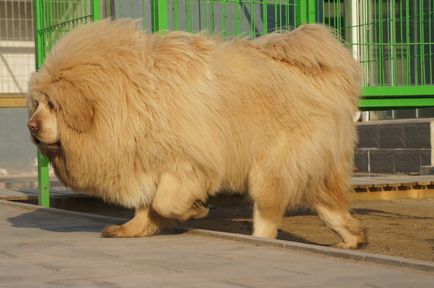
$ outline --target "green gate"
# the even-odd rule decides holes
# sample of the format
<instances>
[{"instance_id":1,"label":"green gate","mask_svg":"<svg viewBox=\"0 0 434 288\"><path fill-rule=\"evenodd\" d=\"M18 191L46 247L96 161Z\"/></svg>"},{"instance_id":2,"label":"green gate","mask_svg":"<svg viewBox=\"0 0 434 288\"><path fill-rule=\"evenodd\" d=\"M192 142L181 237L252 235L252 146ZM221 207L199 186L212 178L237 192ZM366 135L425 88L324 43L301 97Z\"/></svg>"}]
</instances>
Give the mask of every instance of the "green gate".
<instances>
[{"instance_id":1,"label":"green gate","mask_svg":"<svg viewBox=\"0 0 434 288\"><path fill-rule=\"evenodd\" d=\"M360 110L389 109L419 107L434 107L434 14L434 0L197 0L34 0L36 63L37 70L42 64L46 54L62 35L78 25L107 17L118 18L140 18L144 29L152 32L178 30L193 32L206 31L213 34L218 33L224 38L247 35L253 38L270 32L290 29L305 23L321 23L334 27L353 54L363 66L365 77L360 106ZM38 152L39 194L39 205L49 206L49 191L48 160Z\"/></svg>"}]
</instances>

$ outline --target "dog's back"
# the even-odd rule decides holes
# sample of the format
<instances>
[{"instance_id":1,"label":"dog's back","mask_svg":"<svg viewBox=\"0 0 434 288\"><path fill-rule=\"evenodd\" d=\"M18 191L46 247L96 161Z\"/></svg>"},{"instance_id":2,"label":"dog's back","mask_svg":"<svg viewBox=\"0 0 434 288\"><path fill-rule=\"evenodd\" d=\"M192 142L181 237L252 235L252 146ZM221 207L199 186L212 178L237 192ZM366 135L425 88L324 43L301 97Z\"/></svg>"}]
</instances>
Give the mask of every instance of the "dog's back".
<instances>
[{"instance_id":1,"label":"dog's back","mask_svg":"<svg viewBox=\"0 0 434 288\"><path fill-rule=\"evenodd\" d=\"M261 52L277 61L296 67L306 74L318 76L322 73L328 73L328 77L334 75L339 78L339 82L346 81L347 95L351 97L354 105L356 106L361 83L361 71L360 66L345 47L339 41L334 34L332 29L316 24L308 24L301 26L294 31L281 33L272 33L254 40Z\"/></svg>"}]
</instances>

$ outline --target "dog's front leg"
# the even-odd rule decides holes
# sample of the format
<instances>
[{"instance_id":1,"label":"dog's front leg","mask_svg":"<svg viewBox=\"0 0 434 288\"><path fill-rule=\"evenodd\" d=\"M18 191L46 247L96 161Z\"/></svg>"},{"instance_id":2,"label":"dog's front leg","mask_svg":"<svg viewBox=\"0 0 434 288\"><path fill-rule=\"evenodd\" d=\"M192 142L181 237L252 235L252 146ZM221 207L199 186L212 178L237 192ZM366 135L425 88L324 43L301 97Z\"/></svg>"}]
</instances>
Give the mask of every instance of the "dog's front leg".
<instances>
[{"instance_id":1,"label":"dog's front leg","mask_svg":"<svg viewBox=\"0 0 434 288\"><path fill-rule=\"evenodd\" d=\"M181 167L177 167L178 169L167 172L161 175L156 194L152 203L152 207L157 213L166 218L175 219L182 221L192 218L202 218L208 215L209 209L203 203L206 199L207 194L200 176L193 172L194 170L188 165L182 165Z\"/></svg>"},{"instance_id":2,"label":"dog's front leg","mask_svg":"<svg viewBox=\"0 0 434 288\"><path fill-rule=\"evenodd\" d=\"M122 225L111 225L105 228L102 232L102 236L111 238L122 237L136 237L151 236L156 234L160 232L162 228L171 225L173 221L162 217L155 212L152 208L148 207L140 207L135 210L135 216L131 220L127 222Z\"/></svg>"}]
</instances>

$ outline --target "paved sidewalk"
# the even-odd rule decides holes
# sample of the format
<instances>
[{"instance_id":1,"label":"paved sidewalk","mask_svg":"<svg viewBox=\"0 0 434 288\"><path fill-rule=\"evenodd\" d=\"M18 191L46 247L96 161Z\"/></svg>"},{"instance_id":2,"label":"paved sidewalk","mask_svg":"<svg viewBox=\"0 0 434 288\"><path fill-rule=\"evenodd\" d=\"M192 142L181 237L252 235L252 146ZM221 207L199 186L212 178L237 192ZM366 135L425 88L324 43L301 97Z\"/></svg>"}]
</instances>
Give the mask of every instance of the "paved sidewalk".
<instances>
[{"instance_id":1,"label":"paved sidewalk","mask_svg":"<svg viewBox=\"0 0 434 288\"><path fill-rule=\"evenodd\" d=\"M353 261L265 245L254 245L255 241L236 241L203 236L190 233L154 236L150 238L122 239L104 239L99 236L100 231L105 225L118 221L106 217L67 212L53 209L39 209L35 206L0 201L0 287L199 287L203 288L248 287L373 287L377 288L384 287L434 287L434 273L422 272L388 266Z\"/></svg>"}]
</instances>

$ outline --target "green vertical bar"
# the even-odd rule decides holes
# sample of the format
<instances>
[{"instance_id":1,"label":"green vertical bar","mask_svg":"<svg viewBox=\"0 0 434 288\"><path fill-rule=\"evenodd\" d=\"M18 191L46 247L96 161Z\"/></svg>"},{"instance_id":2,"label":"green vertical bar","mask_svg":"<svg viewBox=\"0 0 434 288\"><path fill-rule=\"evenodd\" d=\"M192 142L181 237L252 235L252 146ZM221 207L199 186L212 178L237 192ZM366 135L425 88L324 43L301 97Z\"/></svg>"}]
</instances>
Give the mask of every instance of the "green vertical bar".
<instances>
[{"instance_id":1,"label":"green vertical bar","mask_svg":"<svg viewBox=\"0 0 434 288\"><path fill-rule=\"evenodd\" d=\"M109 0L107 0L105 3L104 12L104 16L109 17L111 17L111 9L112 9L111 5L111 1Z\"/></svg>"},{"instance_id":2,"label":"green vertical bar","mask_svg":"<svg viewBox=\"0 0 434 288\"><path fill-rule=\"evenodd\" d=\"M391 63L393 63L392 71L393 75L391 83L392 85L396 85L397 73L397 32L396 19L396 15L395 11L396 9L395 5L395 1L391 1L391 10L390 15L392 18L392 27L393 31L392 36L392 43L393 55L393 59L391 59Z\"/></svg>"},{"instance_id":3,"label":"green vertical bar","mask_svg":"<svg viewBox=\"0 0 434 288\"><path fill-rule=\"evenodd\" d=\"M285 29L288 30L290 26L290 18L291 20L290 15L291 3L289 0L286 7L286 11L285 18L286 20L285 25ZM294 17L294 24L296 19Z\"/></svg>"},{"instance_id":4,"label":"green vertical bar","mask_svg":"<svg viewBox=\"0 0 434 288\"><path fill-rule=\"evenodd\" d=\"M300 17L299 17L301 25L302 24L311 23L315 23L316 21L316 5L315 0L300 0L299 3L299 13Z\"/></svg>"},{"instance_id":5,"label":"green vertical bar","mask_svg":"<svg viewBox=\"0 0 434 288\"><path fill-rule=\"evenodd\" d=\"M42 13L43 7L43 5L42 0L35 0L34 3L34 19L35 27L34 25L35 43L35 54L36 70L38 70L42 65L43 60L45 53L44 35L38 32L43 29L44 25L43 12Z\"/></svg>"},{"instance_id":6,"label":"green vertical bar","mask_svg":"<svg viewBox=\"0 0 434 288\"><path fill-rule=\"evenodd\" d=\"M425 59L424 55L425 53L425 49L424 20L424 1L420 0L419 10L419 14L420 38L420 63L421 65L420 70L421 76L421 80L420 84L424 85L426 84L425 79L426 79L425 70ZM430 11L427 12L430 13Z\"/></svg>"},{"instance_id":7,"label":"green vertical bar","mask_svg":"<svg viewBox=\"0 0 434 288\"><path fill-rule=\"evenodd\" d=\"M223 32L224 33L223 37L226 38L228 35L230 29L227 28L229 28L228 24L229 20L228 22L227 8L227 4L228 0L224 0L223 13L222 15L223 19L220 23L224 23L224 26L222 25L224 27Z\"/></svg>"},{"instance_id":8,"label":"green vertical bar","mask_svg":"<svg viewBox=\"0 0 434 288\"><path fill-rule=\"evenodd\" d=\"M256 15L256 10L252 0L251 0L249 4L249 8L251 17L250 26L250 36L253 38L257 37L256 36L256 32L255 28L256 24L255 25Z\"/></svg>"},{"instance_id":9,"label":"green vertical bar","mask_svg":"<svg viewBox=\"0 0 434 288\"><path fill-rule=\"evenodd\" d=\"M91 6L91 15L92 21L96 21L101 20L101 0L92 0L90 4Z\"/></svg>"},{"instance_id":10,"label":"green vertical bar","mask_svg":"<svg viewBox=\"0 0 434 288\"><path fill-rule=\"evenodd\" d=\"M82 8L81 15L82 17L88 15L90 11L88 11L88 1L86 0L82 0L81 2ZM88 20L84 18L83 17L82 22L86 22Z\"/></svg>"},{"instance_id":11,"label":"green vertical bar","mask_svg":"<svg viewBox=\"0 0 434 288\"><path fill-rule=\"evenodd\" d=\"M235 22L236 20L235 27L235 35L239 35L240 33L240 15L239 17L240 1L238 0L236 0L235 5Z\"/></svg>"},{"instance_id":12,"label":"green vertical bar","mask_svg":"<svg viewBox=\"0 0 434 288\"><path fill-rule=\"evenodd\" d=\"M36 70L39 70L42 65L45 55L45 38L43 33L41 32L44 27L44 16L43 9L44 9L42 0L35 0L33 3L34 15L35 31L34 29L35 37L35 56ZM42 155L38 149L37 155L38 163L38 187L39 185L38 201L39 205L45 207L50 207L50 191L49 172L48 168L49 162L47 158L43 155Z\"/></svg>"},{"instance_id":13,"label":"green vertical bar","mask_svg":"<svg viewBox=\"0 0 434 288\"><path fill-rule=\"evenodd\" d=\"M403 0L401 0L400 3L400 11L399 15L400 23L400 44L399 42L401 54L400 60L401 64L401 76L399 80L398 84L403 84L404 82L404 75L403 71L404 63L404 57L402 57L403 49L403 42L404 36L403 31L404 33L403 25L404 21L403 4Z\"/></svg>"},{"instance_id":14,"label":"green vertical bar","mask_svg":"<svg viewBox=\"0 0 434 288\"><path fill-rule=\"evenodd\" d=\"M274 31L278 31L278 5L275 1L274 6L274 10L273 8L274 12Z\"/></svg>"},{"instance_id":15,"label":"green vertical bar","mask_svg":"<svg viewBox=\"0 0 434 288\"><path fill-rule=\"evenodd\" d=\"M369 83L372 87L375 82L375 75L374 66L372 62L373 56L373 52L375 48L375 47L372 42L375 42L374 34L372 33L373 29L373 22L374 20L372 19L374 14L371 13L371 9L372 9L369 1L365 1L366 5L366 10L365 10L367 14L366 19L367 28L366 31L366 43L370 43L368 49L367 53L368 55L367 59L369 75L373 75L369 77Z\"/></svg>"},{"instance_id":16,"label":"green vertical bar","mask_svg":"<svg viewBox=\"0 0 434 288\"><path fill-rule=\"evenodd\" d=\"M215 29L215 5L214 0L211 0L210 3L211 7L209 8L211 9L210 14L211 14L210 17L210 29L211 33L214 33Z\"/></svg>"},{"instance_id":17,"label":"green vertical bar","mask_svg":"<svg viewBox=\"0 0 434 288\"><path fill-rule=\"evenodd\" d=\"M208 30L211 25L210 24L209 5L209 1L207 4L207 0L204 4L204 11L205 17L204 15L205 22L205 26Z\"/></svg>"},{"instance_id":18,"label":"green vertical bar","mask_svg":"<svg viewBox=\"0 0 434 288\"><path fill-rule=\"evenodd\" d=\"M337 26L336 30L338 31L338 35L343 38L345 35L342 34L342 12L343 6L342 8L341 3L340 1L336 2L338 3L336 8L337 14Z\"/></svg>"},{"instance_id":19,"label":"green vertical bar","mask_svg":"<svg viewBox=\"0 0 434 288\"><path fill-rule=\"evenodd\" d=\"M282 31L283 31L283 24L282 20L283 21L282 9L283 3L282 5L282 0L280 0L279 3L279 30Z\"/></svg>"},{"instance_id":20,"label":"green vertical bar","mask_svg":"<svg viewBox=\"0 0 434 288\"><path fill-rule=\"evenodd\" d=\"M44 5L45 9L44 14L44 24L46 25L46 29L47 27L51 27L53 26L51 14L51 6L49 2L48 5ZM48 50L50 51L52 47L53 41L52 36L53 34L51 29L47 31L44 33L48 33Z\"/></svg>"},{"instance_id":21,"label":"green vertical bar","mask_svg":"<svg viewBox=\"0 0 434 288\"><path fill-rule=\"evenodd\" d=\"M224 4L220 4L220 9L219 7L220 13L220 22L219 22L222 28L222 30L220 32L223 38L224 36L225 38L227 31L225 25L227 21L226 20L226 0L224 0Z\"/></svg>"},{"instance_id":22,"label":"green vertical bar","mask_svg":"<svg viewBox=\"0 0 434 288\"><path fill-rule=\"evenodd\" d=\"M168 9L169 5L168 4L168 0L152 0L151 5L152 3L152 9L151 9L153 14L152 17L153 21L152 22L153 25L152 30L153 32L162 31L168 31Z\"/></svg>"},{"instance_id":23,"label":"green vertical bar","mask_svg":"<svg viewBox=\"0 0 434 288\"><path fill-rule=\"evenodd\" d=\"M432 1L429 1L428 4L429 5L428 8L429 13L428 14L428 23L429 31L428 29L429 48L428 52L429 58L429 75L430 83L432 86L433 82L433 69L432 54L433 44L432 31L432 27L434 24L431 17L434 12L433 10Z\"/></svg>"},{"instance_id":24,"label":"green vertical bar","mask_svg":"<svg viewBox=\"0 0 434 288\"><path fill-rule=\"evenodd\" d=\"M169 8L168 0L158 0L158 16L159 24L158 22L159 30L160 31L165 31L167 32L169 28L168 21L168 6Z\"/></svg>"},{"instance_id":25,"label":"green vertical bar","mask_svg":"<svg viewBox=\"0 0 434 288\"><path fill-rule=\"evenodd\" d=\"M308 12L308 2L304 0L300 0L299 3L299 14L300 24L304 24L308 23L307 10Z\"/></svg>"},{"instance_id":26,"label":"green vertical bar","mask_svg":"<svg viewBox=\"0 0 434 288\"><path fill-rule=\"evenodd\" d=\"M418 58L418 52L417 46L421 44L417 43L420 42L420 34L418 38L417 36L418 32L416 22L417 24L417 12L418 6L416 1L413 1L413 12L414 10L413 20L414 26L413 24L414 29L413 34L414 32L415 37L413 45L414 49L414 62L415 68L414 73L415 77L415 81L415 85L421 84L419 82L419 75L420 71Z\"/></svg>"},{"instance_id":27,"label":"green vertical bar","mask_svg":"<svg viewBox=\"0 0 434 288\"><path fill-rule=\"evenodd\" d=\"M410 0L406 0L406 43L407 49L406 47L407 69L406 68L407 72L406 79L407 77L407 83L405 84L410 85L411 83L411 78L410 73L411 73L410 69L411 65L411 50L410 43L411 39L410 28Z\"/></svg>"},{"instance_id":28,"label":"green vertical bar","mask_svg":"<svg viewBox=\"0 0 434 288\"><path fill-rule=\"evenodd\" d=\"M173 1L172 3L173 7L173 11L174 15L173 20L173 30L177 31L178 29L179 31L179 6L178 1Z\"/></svg>"},{"instance_id":29,"label":"green vertical bar","mask_svg":"<svg viewBox=\"0 0 434 288\"><path fill-rule=\"evenodd\" d=\"M379 55L380 57L379 66L380 80L379 78L380 85L384 85L384 45L383 20L383 11L382 7L383 1L378 1L379 5L378 9L379 17L378 25L379 29L379 43L380 43L379 47L380 51Z\"/></svg>"},{"instance_id":30,"label":"green vertical bar","mask_svg":"<svg viewBox=\"0 0 434 288\"><path fill-rule=\"evenodd\" d=\"M201 11L202 9L201 0L198 0L198 27L199 25L198 30L201 31L202 29L202 11Z\"/></svg>"},{"instance_id":31,"label":"green vertical bar","mask_svg":"<svg viewBox=\"0 0 434 288\"><path fill-rule=\"evenodd\" d=\"M185 0L184 4L185 6L185 16L186 28L185 26L186 31L191 32L191 20L189 8L190 8L190 0Z\"/></svg>"},{"instance_id":32,"label":"green vertical bar","mask_svg":"<svg viewBox=\"0 0 434 288\"><path fill-rule=\"evenodd\" d=\"M43 154L38 151L38 179L39 191L38 204L43 207L49 207L50 205L50 191L49 168L49 161Z\"/></svg>"},{"instance_id":33,"label":"green vertical bar","mask_svg":"<svg viewBox=\"0 0 434 288\"><path fill-rule=\"evenodd\" d=\"M267 34L268 32L268 5L267 0L263 0L262 4L263 10L262 8L263 28L263 33L261 34Z\"/></svg>"}]
</instances>

